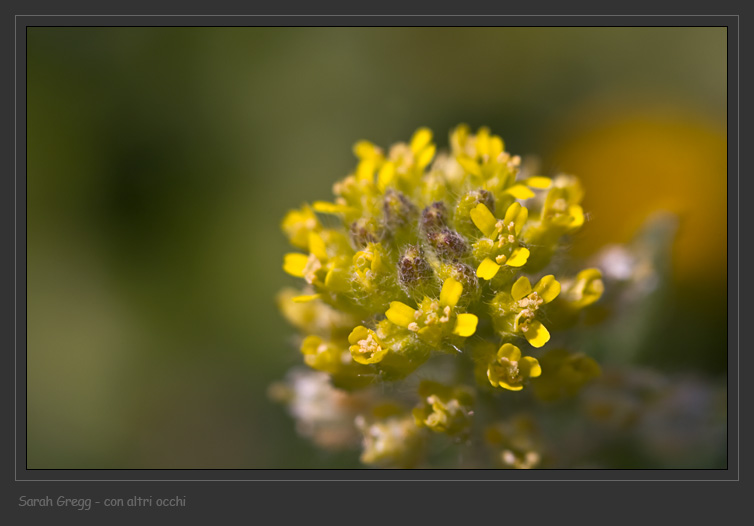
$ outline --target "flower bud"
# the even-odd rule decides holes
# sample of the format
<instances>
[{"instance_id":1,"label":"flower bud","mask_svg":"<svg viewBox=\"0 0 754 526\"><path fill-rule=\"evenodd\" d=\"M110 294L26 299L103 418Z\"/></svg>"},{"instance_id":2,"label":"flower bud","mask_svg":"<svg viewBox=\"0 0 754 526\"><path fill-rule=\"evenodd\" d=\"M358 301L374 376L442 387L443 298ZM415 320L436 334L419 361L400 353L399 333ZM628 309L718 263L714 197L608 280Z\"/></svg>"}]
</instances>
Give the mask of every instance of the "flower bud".
<instances>
[{"instance_id":1,"label":"flower bud","mask_svg":"<svg viewBox=\"0 0 754 526\"><path fill-rule=\"evenodd\" d=\"M388 189L385 193L383 204L384 222L386 227L392 231L403 229L413 224L418 214L418 208L402 193L393 189Z\"/></svg>"},{"instance_id":2,"label":"flower bud","mask_svg":"<svg viewBox=\"0 0 754 526\"><path fill-rule=\"evenodd\" d=\"M420 225L425 233L432 232L441 229L447 225L448 215L446 206L444 202L440 201L433 203L425 208L422 212L421 216Z\"/></svg>"},{"instance_id":3,"label":"flower bud","mask_svg":"<svg viewBox=\"0 0 754 526\"><path fill-rule=\"evenodd\" d=\"M424 256L423 250L419 246L413 245L409 245L405 250L398 263L398 274L400 286L411 297L419 299L428 294L436 287L436 280L434 272L429 263Z\"/></svg>"},{"instance_id":4,"label":"flower bud","mask_svg":"<svg viewBox=\"0 0 754 526\"><path fill-rule=\"evenodd\" d=\"M469 247L463 236L456 232L447 228L433 231L427 233L427 239L430 245L434 250L435 254L442 260L456 260L464 257L469 251Z\"/></svg>"},{"instance_id":5,"label":"flower bud","mask_svg":"<svg viewBox=\"0 0 754 526\"><path fill-rule=\"evenodd\" d=\"M352 246L356 249L360 249L364 247L369 243L374 243L379 242L383 235L381 227L372 218L358 218L356 221L352 222L349 228L349 236Z\"/></svg>"}]
</instances>

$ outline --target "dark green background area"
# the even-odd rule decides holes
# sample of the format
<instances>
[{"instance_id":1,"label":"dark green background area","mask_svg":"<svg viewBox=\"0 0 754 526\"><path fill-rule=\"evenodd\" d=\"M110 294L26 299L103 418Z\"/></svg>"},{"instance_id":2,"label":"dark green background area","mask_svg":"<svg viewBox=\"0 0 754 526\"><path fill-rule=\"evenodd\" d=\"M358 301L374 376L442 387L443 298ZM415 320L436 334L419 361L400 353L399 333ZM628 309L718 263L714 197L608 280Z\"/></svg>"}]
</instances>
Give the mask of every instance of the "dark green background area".
<instances>
[{"instance_id":1,"label":"dark green background area","mask_svg":"<svg viewBox=\"0 0 754 526\"><path fill-rule=\"evenodd\" d=\"M580 107L599 101L605 105L668 104L717 123L726 122L726 34L724 28L29 28L27 35L28 199L28 468L309 468L357 466L357 454L322 453L297 436L285 409L268 401L266 387L302 360L292 341L294 333L278 313L273 300L279 288L296 283L280 269L288 245L278 226L286 211L308 201L331 198L331 184L354 168L351 144L363 138L384 146L408 138L419 125L434 129L439 147L447 147L447 134L456 124L487 125L504 137L508 152L539 155L548 174L557 167L551 156L561 146ZM656 359L666 370L678 367L709 375L725 374L725 356L707 359L710 346L725 347L725 325L719 309L713 325L700 328L683 352L689 362ZM710 310L709 300L725 306L725 289L701 305L678 303L691 317ZM677 313L664 336L689 334Z\"/></svg>"}]
</instances>

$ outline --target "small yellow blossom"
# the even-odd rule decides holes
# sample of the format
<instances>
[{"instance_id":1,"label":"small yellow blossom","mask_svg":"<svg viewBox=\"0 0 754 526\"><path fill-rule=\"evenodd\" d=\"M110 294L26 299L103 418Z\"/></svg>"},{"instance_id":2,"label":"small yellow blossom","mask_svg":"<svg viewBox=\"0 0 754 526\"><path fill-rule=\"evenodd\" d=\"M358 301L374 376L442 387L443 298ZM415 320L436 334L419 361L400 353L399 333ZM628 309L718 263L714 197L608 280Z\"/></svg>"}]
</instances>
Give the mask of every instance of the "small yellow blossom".
<instances>
[{"instance_id":1,"label":"small yellow blossom","mask_svg":"<svg viewBox=\"0 0 754 526\"><path fill-rule=\"evenodd\" d=\"M301 351L304 356L305 363L311 367L318 370L331 373L338 371L342 366L344 362L344 351L336 346L317 335L310 335L305 338L301 345Z\"/></svg>"},{"instance_id":2,"label":"small yellow blossom","mask_svg":"<svg viewBox=\"0 0 754 526\"><path fill-rule=\"evenodd\" d=\"M313 211L309 206L305 205L299 210L291 210L284 218L282 224L282 228L292 245L298 248L304 249L308 248L309 237L309 233L321 229L321 225Z\"/></svg>"},{"instance_id":3,"label":"small yellow blossom","mask_svg":"<svg viewBox=\"0 0 754 526\"><path fill-rule=\"evenodd\" d=\"M542 347L550 338L549 330L536 317L542 306L554 300L560 292L560 283L551 275L543 277L533 289L527 277L522 276L512 285L510 293L504 292L499 293L493 300L491 304L491 314L498 331L504 334L522 334L533 347Z\"/></svg>"},{"instance_id":4,"label":"small yellow blossom","mask_svg":"<svg viewBox=\"0 0 754 526\"><path fill-rule=\"evenodd\" d=\"M572 282L567 283L564 289L561 299L567 303L572 309L580 309L588 306L599 300L604 291L604 285L601 272L595 268L591 268L580 271Z\"/></svg>"},{"instance_id":5,"label":"small yellow blossom","mask_svg":"<svg viewBox=\"0 0 754 526\"><path fill-rule=\"evenodd\" d=\"M363 326L358 326L349 335L348 340L351 345L349 349L352 357L357 362L363 364L371 364L380 362L388 351L388 349L383 347L382 343L375 332Z\"/></svg>"},{"instance_id":6,"label":"small yellow blossom","mask_svg":"<svg viewBox=\"0 0 754 526\"><path fill-rule=\"evenodd\" d=\"M336 292L344 292L350 289L348 274L347 259L341 253L345 244L344 236L337 232L325 229L319 232L313 231L308 232L308 243L309 255L298 253L285 254L283 268L289 274L296 277L302 277L310 284L321 290ZM330 243L325 242L325 235Z\"/></svg>"},{"instance_id":7,"label":"small yellow blossom","mask_svg":"<svg viewBox=\"0 0 754 526\"><path fill-rule=\"evenodd\" d=\"M510 267L521 267L525 265L530 253L527 248L519 245L518 238L528 217L528 210L516 202L509 206L503 219L499 220L495 217L485 204L481 203L471 210L470 215L473 222L485 237L474 245L476 257L483 258L477 269L477 276L490 281L504 264Z\"/></svg>"},{"instance_id":8,"label":"small yellow blossom","mask_svg":"<svg viewBox=\"0 0 754 526\"><path fill-rule=\"evenodd\" d=\"M518 391L522 389L526 379L538 377L543 372L536 358L528 356L522 356L520 349L514 345L507 343L501 346L494 360L488 365L487 374L490 384L494 387L501 387L513 391Z\"/></svg>"},{"instance_id":9,"label":"small yellow blossom","mask_svg":"<svg viewBox=\"0 0 754 526\"><path fill-rule=\"evenodd\" d=\"M422 381L419 387L420 405L412 410L417 426L426 427L435 432L451 435L466 434L470 425L470 419L473 414L472 407L474 401L472 392L464 386L457 386L451 387L432 381Z\"/></svg>"},{"instance_id":10,"label":"small yellow blossom","mask_svg":"<svg viewBox=\"0 0 754 526\"><path fill-rule=\"evenodd\" d=\"M493 191L497 195L522 200L532 198L536 194L530 188L539 189L547 188L551 182L549 178L540 176L530 177L520 181L516 181L521 161L520 156L512 156L504 151L504 143L499 136L491 134L489 128L481 126L476 135L471 135L468 125L459 125L451 135L451 146L456 160L466 173L483 181L486 188Z\"/></svg>"},{"instance_id":11,"label":"small yellow blossom","mask_svg":"<svg viewBox=\"0 0 754 526\"><path fill-rule=\"evenodd\" d=\"M449 278L444 281L439 300L427 298L415 309L399 301L391 302L390 309L384 314L392 323L416 333L421 338L433 345L437 346L443 337L454 335L465 337L473 335L476 330L478 319L476 315L469 313L456 313L455 308L463 291L462 284L453 278Z\"/></svg>"}]
</instances>

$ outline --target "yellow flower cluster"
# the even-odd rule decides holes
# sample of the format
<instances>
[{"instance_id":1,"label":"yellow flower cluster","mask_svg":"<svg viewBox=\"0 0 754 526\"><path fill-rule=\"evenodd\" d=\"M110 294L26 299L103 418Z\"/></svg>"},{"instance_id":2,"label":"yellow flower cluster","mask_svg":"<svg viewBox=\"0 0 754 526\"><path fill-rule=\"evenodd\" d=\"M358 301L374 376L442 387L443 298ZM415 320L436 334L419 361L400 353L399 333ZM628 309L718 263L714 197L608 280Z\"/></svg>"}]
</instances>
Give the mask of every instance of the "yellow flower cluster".
<instances>
[{"instance_id":1,"label":"yellow flower cluster","mask_svg":"<svg viewBox=\"0 0 754 526\"><path fill-rule=\"evenodd\" d=\"M333 201L316 201L286 214L281 227L296 251L284 255L283 271L301 280L302 287L295 293L287 289L279 298L280 308L289 321L304 332L300 348L306 365L328 374L337 389L355 390L377 382L403 380L434 356L447 355L470 364L483 389L521 391L531 378L546 377L548 372L530 352L521 352L528 343L536 352L552 338L546 325L556 310L568 313L554 318L575 322L579 311L599 300L604 288L599 269L585 269L573 278L556 279L552 259L563 248L562 237L578 230L584 223L581 185L575 177L561 174L553 178L521 173L521 159L506 152L503 140L483 126L474 134L467 125L460 125L450 133L450 152L438 152L429 128L418 129L408 143L393 144L387 151L367 141L357 142L353 150L358 162L353 172L333 186ZM461 436L471 427L475 389L465 385L444 386L434 381L420 385L413 421L409 412L378 421L359 420L372 448L395 429L418 440L404 428L410 424L419 430ZM364 462L377 459L377 453L363 455ZM560 370L553 379L572 377Z\"/></svg>"}]
</instances>

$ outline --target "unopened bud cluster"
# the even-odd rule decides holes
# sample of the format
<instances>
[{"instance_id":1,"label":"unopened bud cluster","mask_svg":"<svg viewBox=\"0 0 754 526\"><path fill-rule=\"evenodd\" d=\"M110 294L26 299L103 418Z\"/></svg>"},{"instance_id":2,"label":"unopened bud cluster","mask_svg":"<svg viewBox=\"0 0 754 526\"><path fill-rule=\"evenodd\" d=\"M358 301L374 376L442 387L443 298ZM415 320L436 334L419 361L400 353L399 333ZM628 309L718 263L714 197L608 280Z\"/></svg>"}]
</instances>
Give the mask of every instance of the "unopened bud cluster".
<instances>
[{"instance_id":1,"label":"unopened bud cluster","mask_svg":"<svg viewBox=\"0 0 754 526\"><path fill-rule=\"evenodd\" d=\"M278 299L284 316L301 331L300 349L307 366L328 375L334 387L351 396L381 382L414 385L413 401L384 401L375 395L371 407L355 417L355 427L363 434L363 463L403 467L416 465L428 434L438 433L466 440L476 427L474 404L480 394L523 390L530 382L543 384L533 390L547 400L571 394L599 372L599 366L585 355L561 350L547 353L552 330L568 329L579 321L580 311L600 299L604 288L600 271L594 268L564 274L552 265L554 255L563 253L564 237L577 231L585 222L580 181L571 175L559 175L553 178L521 173L521 159L506 152L502 139L483 127L474 134L463 124L450 134L450 152L438 154L431 131L421 127L407 143L398 143L386 150L364 140L353 146L358 162L354 172L333 186L333 201L317 201L287 213L281 226L295 250L284 256L283 270L301 281L299 290L286 289ZM411 382L412 374L435 356L448 355L459 363L454 382ZM541 453L507 445L499 426L494 439L501 445L500 462L510 467L535 467Z\"/></svg>"}]
</instances>

